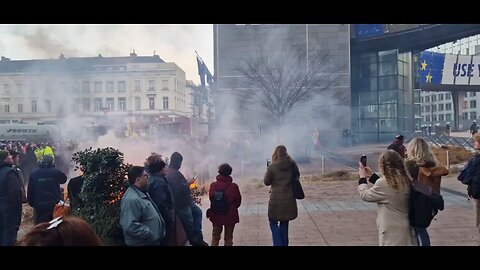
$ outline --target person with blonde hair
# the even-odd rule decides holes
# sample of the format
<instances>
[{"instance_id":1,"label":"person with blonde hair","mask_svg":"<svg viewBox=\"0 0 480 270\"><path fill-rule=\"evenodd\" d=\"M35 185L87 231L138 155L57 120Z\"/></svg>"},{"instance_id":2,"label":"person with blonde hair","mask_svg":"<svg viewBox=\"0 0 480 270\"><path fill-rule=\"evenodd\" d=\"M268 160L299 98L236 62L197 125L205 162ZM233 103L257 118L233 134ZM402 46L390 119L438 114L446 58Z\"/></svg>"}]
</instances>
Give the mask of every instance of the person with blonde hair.
<instances>
[{"instance_id":1,"label":"person with blonde hair","mask_svg":"<svg viewBox=\"0 0 480 270\"><path fill-rule=\"evenodd\" d=\"M372 174L372 170L368 167L359 162L359 172L360 176L358 190L361 197L364 201L377 203L378 207L377 214L377 225L379 236L379 246L414 246L414 240L409 221L408 210L409 212L409 204L410 188L411 182L405 167L403 159L398 153L393 150L388 150L383 152L379 159L379 169L382 176L374 182L373 186L369 189L366 177Z\"/></svg>"},{"instance_id":2,"label":"person with blonde hair","mask_svg":"<svg viewBox=\"0 0 480 270\"><path fill-rule=\"evenodd\" d=\"M288 235L288 229L289 221L295 219L298 214L297 204L293 194L292 185L292 175L296 173L299 177L299 170L296 163L288 154L286 147L282 145L277 146L272 155L272 163L268 167L264 177L264 182L266 186L271 186L269 203L268 204L268 215L274 246L288 246L289 242Z\"/></svg>"},{"instance_id":3,"label":"person with blonde hair","mask_svg":"<svg viewBox=\"0 0 480 270\"><path fill-rule=\"evenodd\" d=\"M405 162L408 173L415 182L417 180L432 188L432 192L440 194L441 177L449 174L448 169L442 166L438 166L438 161L433 152L430 146L423 138L417 137L410 141L407 146L407 157ZM418 246L430 246L430 240L427 228L415 227L414 228Z\"/></svg>"}]
</instances>

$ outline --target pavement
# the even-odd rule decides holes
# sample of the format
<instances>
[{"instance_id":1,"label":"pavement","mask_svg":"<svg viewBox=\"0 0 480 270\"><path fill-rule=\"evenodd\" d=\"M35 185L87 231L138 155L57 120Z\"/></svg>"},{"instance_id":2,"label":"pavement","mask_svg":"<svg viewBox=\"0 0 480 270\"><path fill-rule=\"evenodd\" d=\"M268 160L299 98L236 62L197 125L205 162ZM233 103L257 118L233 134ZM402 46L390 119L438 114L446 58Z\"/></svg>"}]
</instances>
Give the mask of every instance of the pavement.
<instances>
[{"instance_id":1,"label":"pavement","mask_svg":"<svg viewBox=\"0 0 480 270\"><path fill-rule=\"evenodd\" d=\"M297 218L289 223L289 240L291 246L378 246L378 232L376 226L376 215L377 205L373 203L368 203L361 200L357 190L358 181L353 179L346 181L309 182L303 184L306 198L302 200L297 200L299 213ZM455 175L442 178L442 187L456 191L464 196L443 190L442 194L445 201L445 209L436 216L428 230L432 246L478 246L480 243L478 231L475 226L475 217L473 208L466 197L466 186L460 183ZM269 188L261 186L260 181L255 188L239 185L242 193L242 204L239 210L241 222L236 225L234 233L234 246L271 246L272 242L267 215ZM212 226L210 220L203 218L203 229L205 241L210 243ZM204 214L209 205L208 198L204 197L202 207ZM219 243L223 245L223 240Z\"/></svg>"}]
</instances>

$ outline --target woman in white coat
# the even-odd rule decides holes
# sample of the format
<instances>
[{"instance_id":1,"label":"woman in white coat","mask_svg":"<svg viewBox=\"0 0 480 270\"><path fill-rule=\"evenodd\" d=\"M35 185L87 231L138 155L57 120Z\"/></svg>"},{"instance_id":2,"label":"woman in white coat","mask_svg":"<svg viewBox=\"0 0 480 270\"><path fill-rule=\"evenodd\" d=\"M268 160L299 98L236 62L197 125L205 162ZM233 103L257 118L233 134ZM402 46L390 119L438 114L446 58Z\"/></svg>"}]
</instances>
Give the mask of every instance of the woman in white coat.
<instances>
[{"instance_id":1,"label":"woman in white coat","mask_svg":"<svg viewBox=\"0 0 480 270\"><path fill-rule=\"evenodd\" d=\"M415 240L413 232L409 224L408 212L410 188L410 178L407 173L404 161L398 153L392 150L387 150L379 157L379 170L382 176L369 189L366 177L371 175L371 169L359 163L359 171L360 177L358 189L360 196L364 201L377 203L378 207L377 214L377 227L379 234L379 245L384 246L408 246L415 245Z\"/></svg>"}]
</instances>

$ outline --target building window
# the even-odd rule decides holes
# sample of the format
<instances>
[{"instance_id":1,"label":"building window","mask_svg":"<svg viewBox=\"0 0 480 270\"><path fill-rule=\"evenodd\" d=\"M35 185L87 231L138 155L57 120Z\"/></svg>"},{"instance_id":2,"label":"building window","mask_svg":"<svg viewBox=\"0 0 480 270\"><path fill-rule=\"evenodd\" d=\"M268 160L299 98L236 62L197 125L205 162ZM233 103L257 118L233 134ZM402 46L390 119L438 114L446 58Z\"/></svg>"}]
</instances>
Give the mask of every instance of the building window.
<instances>
[{"instance_id":1,"label":"building window","mask_svg":"<svg viewBox=\"0 0 480 270\"><path fill-rule=\"evenodd\" d=\"M75 98L74 101L73 106L71 106L71 109L72 113L78 113L80 104L81 104L81 102L80 98Z\"/></svg>"},{"instance_id":2,"label":"building window","mask_svg":"<svg viewBox=\"0 0 480 270\"><path fill-rule=\"evenodd\" d=\"M90 110L90 99L88 98L84 98L83 101L82 106L82 110L85 112L89 112Z\"/></svg>"},{"instance_id":3,"label":"building window","mask_svg":"<svg viewBox=\"0 0 480 270\"><path fill-rule=\"evenodd\" d=\"M476 118L476 112L470 112L470 119L475 120Z\"/></svg>"},{"instance_id":4,"label":"building window","mask_svg":"<svg viewBox=\"0 0 480 270\"><path fill-rule=\"evenodd\" d=\"M446 100L450 100L451 98L451 93L446 93L445 98Z\"/></svg>"},{"instance_id":5,"label":"building window","mask_svg":"<svg viewBox=\"0 0 480 270\"><path fill-rule=\"evenodd\" d=\"M122 97L121 97L119 98L118 99L118 105L119 111L126 111L126 98Z\"/></svg>"},{"instance_id":6,"label":"building window","mask_svg":"<svg viewBox=\"0 0 480 270\"><path fill-rule=\"evenodd\" d=\"M94 111L97 112L102 111L103 107L102 109L103 106L102 105L102 98L95 98L94 101Z\"/></svg>"},{"instance_id":7,"label":"building window","mask_svg":"<svg viewBox=\"0 0 480 270\"><path fill-rule=\"evenodd\" d=\"M106 109L107 107L109 111L113 111L114 109L114 98L106 98Z\"/></svg>"},{"instance_id":8,"label":"building window","mask_svg":"<svg viewBox=\"0 0 480 270\"><path fill-rule=\"evenodd\" d=\"M433 105L432 106L432 112L436 112L437 110L437 105L435 104ZM433 121L435 121L434 119Z\"/></svg>"},{"instance_id":9,"label":"building window","mask_svg":"<svg viewBox=\"0 0 480 270\"><path fill-rule=\"evenodd\" d=\"M163 108L164 110L168 110L169 108L168 97L163 97Z\"/></svg>"},{"instance_id":10,"label":"building window","mask_svg":"<svg viewBox=\"0 0 480 270\"><path fill-rule=\"evenodd\" d=\"M430 122L430 117L428 114L425 118L426 123L427 122Z\"/></svg>"},{"instance_id":11,"label":"building window","mask_svg":"<svg viewBox=\"0 0 480 270\"><path fill-rule=\"evenodd\" d=\"M476 100L471 100L470 103L470 108L476 108Z\"/></svg>"},{"instance_id":12,"label":"building window","mask_svg":"<svg viewBox=\"0 0 480 270\"><path fill-rule=\"evenodd\" d=\"M445 103L445 107L446 111L447 111L451 110L452 104L451 103L447 103L446 105Z\"/></svg>"},{"instance_id":13,"label":"building window","mask_svg":"<svg viewBox=\"0 0 480 270\"><path fill-rule=\"evenodd\" d=\"M444 121L444 115L443 114L439 114L438 118L439 116L439 121Z\"/></svg>"},{"instance_id":14,"label":"building window","mask_svg":"<svg viewBox=\"0 0 480 270\"><path fill-rule=\"evenodd\" d=\"M30 94L32 95L36 95L37 89L36 91L36 86L33 82L31 85L30 83Z\"/></svg>"},{"instance_id":15,"label":"building window","mask_svg":"<svg viewBox=\"0 0 480 270\"><path fill-rule=\"evenodd\" d=\"M118 84L118 92L125 92L126 90L126 82L124 81L119 81Z\"/></svg>"},{"instance_id":16,"label":"building window","mask_svg":"<svg viewBox=\"0 0 480 270\"><path fill-rule=\"evenodd\" d=\"M436 101L436 95L432 95L431 98L433 103L434 102Z\"/></svg>"},{"instance_id":17,"label":"building window","mask_svg":"<svg viewBox=\"0 0 480 270\"><path fill-rule=\"evenodd\" d=\"M89 83L88 81L84 81L82 85L82 90L84 93L88 93L90 92Z\"/></svg>"},{"instance_id":18,"label":"building window","mask_svg":"<svg viewBox=\"0 0 480 270\"><path fill-rule=\"evenodd\" d=\"M444 95L443 94L439 94L438 96L438 100L441 101L444 99Z\"/></svg>"},{"instance_id":19,"label":"building window","mask_svg":"<svg viewBox=\"0 0 480 270\"><path fill-rule=\"evenodd\" d=\"M168 90L168 80L162 80L162 90Z\"/></svg>"},{"instance_id":20,"label":"building window","mask_svg":"<svg viewBox=\"0 0 480 270\"><path fill-rule=\"evenodd\" d=\"M444 107L444 104L438 104L438 111L443 111Z\"/></svg>"},{"instance_id":21,"label":"building window","mask_svg":"<svg viewBox=\"0 0 480 270\"><path fill-rule=\"evenodd\" d=\"M94 83L94 92L97 93L102 92L102 82L97 81L95 82Z\"/></svg>"},{"instance_id":22,"label":"building window","mask_svg":"<svg viewBox=\"0 0 480 270\"><path fill-rule=\"evenodd\" d=\"M105 91L108 92L114 92L114 85L113 81L109 81L106 83L106 87Z\"/></svg>"},{"instance_id":23,"label":"building window","mask_svg":"<svg viewBox=\"0 0 480 270\"><path fill-rule=\"evenodd\" d=\"M151 97L153 96L149 97L148 96L149 102L149 108L150 110L154 110L155 108L155 97Z\"/></svg>"},{"instance_id":24,"label":"building window","mask_svg":"<svg viewBox=\"0 0 480 270\"><path fill-rule=\"evenodd\" d=\"M150 91L154 91L155 89L155 81L153 80L149 80L148 82L149 86L148 90Z\"/></svg>"},{"instance_id":25,"label":"building window","mask_svg":"<svg viewBox=\"0 0 480 270\"><path fill-rule=\"evenodd\" d=\"M4 111L5 113L9 113L10 111L10 105L9 104L5 104L4 107Z\"/></svg>"},{"instance_id":26,"label":"building window","mask_svg":"<svg viewBox=\"0 0 480 270\"><path fill-rule=\"evenodd\" d=\"M429 96L425 96L425 102L428 102L426 103L430 102L430 100Z\"/></svg>"},{"instance_id":27,"label":"building window","mask_svg":"<svg viewBox=\"0 0 480 270\"><path fill-rule=\"evenodd\" d=\"M23 104L22 103L18 103L17 106L17 112L19 113L23 113Z\"/></svg>"},{"instance_id":28,"label":"building window","mask_svg":"<svg viewBox=\"0 0 480 270\"><path fill-rule=\"evenodd\" d=\"M445 114L445 120L447 121L451 121L451 114Z\"/></svg>"},{"instance_id":29,"label":"building window","mask_svg":"<svg viewBox=\"0 0 480 270\"><path fill-rule=\"evenodd\" d=\"M36 113L37 111L37 100L31 100L31 111L32 113Z\"/></svg>"},{"instance_id":30,"label":"building window","mask_svg":"<svg viewBox=\"0 0 480 270\"><path fill-rule=\"evenodd\" d=\"M9 84L4 84L3 87L4 85L4 89L3 93L6 95L10 95L10 88Z\"/></svg>"},{"instance_id":31,"label":"building window","mask_svg":"<svg viewBox=\"0 0 480 270\"><path fill-rule=\"evenodd\" d=\"M469 113L465 112L463 114L463 119L468 119L468 114Z\"/></svg>"},{"instance_id":32,"label":"building window","mask_svg":"<svg viewBox=\"0 0 480 270\"><path fill-rule=\"evenodd\" d=\"M432 121L435 122L437 121L437 115L432 115Z\"/></svg>"},{"instance_id":33,"label":"building window","mask_svg":"<svg viewBox=\"0 0 480 270\"><path fill-rule=\"evenodd\" d=\"M134 83L134 90L136 91L140 91L141 89L140 80L135 80Z\"/></svg>"},{"instance_id":34,"label":"building window","mask_svg":"<svg viewBox=\"0 0 480 270\"><path fill-rule=\"evenodd\" d=\"M470 92L470 97L475 97L476 96L476 92Z\"/></svg>"},{"instance_id":35,"label":"building window","mask_svg":"<svg viewBox=\"0 0 480 270\"><path fill-rule=\"evenodd\" d=\"M17 85L16 83L17 88L17 92L19 95L23 95L24 91L23 90L23 85L22 83L18 83Z\"/></svg>"},{"instance_id":36,"label":"building window","mask_svg":"<svg viewBox=\"0 0 480 270\"><path fill-rule=\"evenodd\" d=\"M135 97L135 110L139 111L141 108L141 98L139 97Z\"/></svg>"},{"instance_id":37,"label":"building window","mask_svg":"<svg viewBox=\"0 0 480 270\"><path fill-rule=\"evenodd\" d=\"M51 105L51 101L49 100L45 100L45 108L46 112L51 113L52 110Z\"/></svg>"}]
</instances>

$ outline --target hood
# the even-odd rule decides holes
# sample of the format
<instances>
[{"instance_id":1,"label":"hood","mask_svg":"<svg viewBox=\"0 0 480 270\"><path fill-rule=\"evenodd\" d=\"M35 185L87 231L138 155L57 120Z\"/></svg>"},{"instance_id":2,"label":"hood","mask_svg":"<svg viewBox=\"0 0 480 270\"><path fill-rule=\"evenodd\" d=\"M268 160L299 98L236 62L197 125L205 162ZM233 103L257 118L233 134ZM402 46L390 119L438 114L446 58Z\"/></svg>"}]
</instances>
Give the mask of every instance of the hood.
<instances>
[{"instance_id":1,"label":"hood","mask_svg":"<svg viewBox=\"0 0 480 270\"><path fill-rule=\"evenodd\" d=\"M233 180L231 176L227 176L219 175L216 177L216 180L224 183L229 183L233 182Z\"/></svg>"},{"instance_id":2,"label":"hood","mask_svg":"<svg viewBox=\"0 0 480 270\"><path fill-rule=\"evenodd\" d=\"M287 157L284 157L280 158L276 161L272 163L272 164L277 166L280 170L284 171L290 169L292 165L292 160Z\"/></svg>"},{"instance_id":3,"label":"hood","mask_svg":"<svg viewBox=\"0 0 480 270\"><path fill-rule=\"evenodd\" d=\"M176 152L175 152L171 155L169 167L171 167L175 169L179 170L182 164L183 158L183 157L180 153Z\"/></svg>"}]
</instances>

